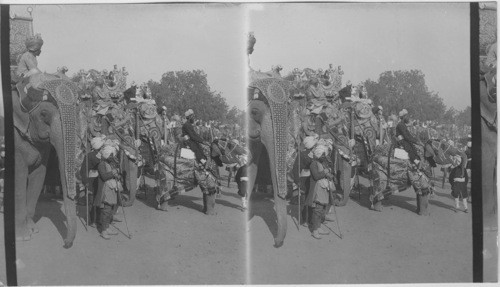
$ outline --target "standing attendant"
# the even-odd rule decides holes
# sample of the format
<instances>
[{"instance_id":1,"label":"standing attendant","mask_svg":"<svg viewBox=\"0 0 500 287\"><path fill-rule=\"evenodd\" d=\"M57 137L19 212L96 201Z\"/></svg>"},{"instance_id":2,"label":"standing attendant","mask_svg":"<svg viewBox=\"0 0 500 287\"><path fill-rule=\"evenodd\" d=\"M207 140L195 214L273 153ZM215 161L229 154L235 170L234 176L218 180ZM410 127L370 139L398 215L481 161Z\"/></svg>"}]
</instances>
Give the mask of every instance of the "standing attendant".
<instances>
[{"instance_id":1,"label":"standing attendant","mask_svg":"<svg viewBox=\"0 0 500 287\"><path fill-rule=\"evenodd\" d=\"M411 163L416 165L418 167L421 159L418 155L414 144L418 144L418 140L409 132L407 125L409 125L410 121L407 110L403 109L399 114L401 121L397 124L396 131L396 135L398 142L408 154L410 159Z\"/></svg>"},{"instance_id":2,"label":"standing attendant","mask_svg":"<svg viewBox=\"0 0 500 287\"><path fill-rule=\"evenodd\" d=\"M333 178L333 175L331 171L326 165L326 155L328 151L327 147L323 145L318 145L314 148L313 153L314 157L311 163L310 168L311 176L309 193L306 199L306 203L309 207L311 211L311 222L309 226L312 236L317 239L321 239L321 235L326 235L330 233L322 229L321 224L324 219L330 200L329 192L330 186L330 182Z\"/></svg>"},{"instance_id":3,"label":"standing attendant","mask_svg":"<svg viewBox=\"0 0 500 287\"><path fill-rule=\"evenodd\" d=\"M197 161L203 164L205 163L207 159L203 152L202 148L201 148L200 144L204 143L204 141L196 132L193 125L195 122L193 109L189 109L189 110L185 112L185 116L186 120L182 127L182 135L186 140L186 144L194 153Z\"/></svg>"},{"instance_id":4,"label":"standing attendant","mask_svg":"<svg viewBox=\"0 0 500 287\"><path fill-rule=\"evenodd\" d=\"M117 195L119 172L114 159L114 155L116 151L112 145L105 145L100 152L101 156L101 161L98 166L98 171L99 175L98 180L98 189L94 201L94 206L97 210L99 220L97 224L97 228L102 238L109 240L111 235L119 234L109 228L113 218L113 210L118 201Z\"/></svg>"},{"instance_id":5,"label":"standing attendant","mask_svg":"<svg viewBox=\"0 0 500 287\"><path fill-rule=\"evenodd\" d=\"M464 212L467 213L468 211L468 206L467 202L468 196L467 188L468 180L468 176L461 163L462 158L459 156L453 156L453 168L450 173L449 177L449 181L451 185L452 195L455 200L455 213L460 207L460 199L461 197L464 207Z\"/></svg>"},{"instance_id":6,"label":"standing attendant","mask_svg":"<svg viewBox=\"0 0 500 287\"><path fill-rule=\"evenodd\" d=\"M248 199L246 198L247 192L248 181L247 168L248 168L247 163L247 156L245 155L246 156L241 156L241 164L242 164L238 169L235 176L235 182L237 183L238 187L238 195L240 195L242 200L242 209L246 209L248 205Z\"/></svg>"}]
</instances>

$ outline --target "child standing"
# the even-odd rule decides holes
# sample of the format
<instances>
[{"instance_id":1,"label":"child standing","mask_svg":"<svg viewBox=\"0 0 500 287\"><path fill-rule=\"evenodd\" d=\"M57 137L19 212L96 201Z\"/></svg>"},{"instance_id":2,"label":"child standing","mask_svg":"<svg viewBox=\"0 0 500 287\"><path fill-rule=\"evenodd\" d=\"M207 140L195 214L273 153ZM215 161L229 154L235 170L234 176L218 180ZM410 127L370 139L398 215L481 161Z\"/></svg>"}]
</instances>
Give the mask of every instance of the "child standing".
<instances>
[{"instance_id":1,"label":"child standing","mask_svg":"<svg viewBox=\"0 0 500 287\"><path fill-rule=\"evenodd\" d=\"M452 192L451 193L455 200L455 213L460 207L460 199L461 197L464 207L464 212L467 213L468 211L468 206L467 202L468 196L467 188L468 180L468 175L465 169L462 167L461 162L462 160L460 156L454 156L453 159L453 164L452 162L453 167L450 173L449 177L449 181L451 185Z\"/></svg>"}]
</instances>

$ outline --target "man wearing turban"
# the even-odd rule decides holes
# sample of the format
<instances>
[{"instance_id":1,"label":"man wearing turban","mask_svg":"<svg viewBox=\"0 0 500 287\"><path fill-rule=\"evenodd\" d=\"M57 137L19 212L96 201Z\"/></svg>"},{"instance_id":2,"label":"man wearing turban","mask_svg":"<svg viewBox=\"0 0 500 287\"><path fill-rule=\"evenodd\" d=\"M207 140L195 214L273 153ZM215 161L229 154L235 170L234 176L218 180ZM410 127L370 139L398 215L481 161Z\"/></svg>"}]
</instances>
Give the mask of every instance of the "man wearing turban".
<instances>
[{"instance_id":1,"label":"man wearing turban","mask_svg":"<svg viewBox=\"0 0 500 287\"><path fill-rule=\"evenodd\" d=\"M194 118L194 110L190 109L185 112L186 123L183 124L182 129L182 136L186 139L185 142L188 147L195 153L196 159L197 161L202 163L206 162L206 157L203 152L202 147L199 145L205 142L196 132L193 125L195 121Z\"/></svg>"},{"instance_id":2,"label":"man wearing turban","mask_svg":"<svg viewBox=\"0 0 500 287\"><path fill-rule=\"evenodd\" d=\"M31 76L31 75L42 72L38 68L38 63L36 57L41 54L41 48L44 42L39 34L33 36L26 39L25 44L27 50L20 58L18 62L18 66L17 68L16 75L22 78Z\"/></svg>"},{"instance_id":3,"label":"man wearing turban","mask_svg":"<svg viewBox=\"0 0 500 287\"><path fill-rule=\"evenodd\" d=\"M399 145L401 145L406 152L408 152L409 157L412 164L419 165L421 159L418 155L416 149L414 145L419 143L418 139L413 136L408 130L407 126L410 122L407 109L403 109L399 114L401 120L396 127L396 136L398 140Z\"/></svg>"},{"instance_id":4,"label":"man wearing turban","mask_svg":"<svg viewBox=\"0 0 500 287\"><path fill-rule=\"evenodd\" d=\"M327 146L320 144L318 144L313 150L314 157L310 165L310 170L311 176L309 193L304 203L308 206L310 218L309 226L312 236L317 239L321 239L321 235L325 235L329 233L321 228L321 223L325 220L326 212L329 208L330 198L329 191L331 187L330 184L334 177L332 171L327 167L326 156L329 150Z\"/></svg>"},{"instance_id":5,"label":"man wearing turban","mask_svg":"<svg viewBox=\"0 0 500 287\"><path fill-rule=\"evenodd\" d=\"M101 156L101 160L98 166L98 186L96 194L94 198L93 206L97 209L98 219L97 224L97 228L101 236L105 239L110 239L110 235L115 235L118 233L108 228L113 218L114 210L118 201L116 192L119 184L116 180L119 179L119 171L114 158L117 152L116 148L113 144L105 143L99 152Z\"/></svg>"},{"instance_id":6,"label":"man wearing turban","mask_svg":"<svg viewBox=\"0 0 500 287\"><path fill-rule=\"evenodd\" d=\"M313 136L308 136L304 138L303 142L304 150L301 150L299 154L295 160L293 166L291 173L291 177L295 184L299 186L301 191L304 192L304 195L306 198L309 192L310 180L310 172L309 168L312 161L312 156L309 155L318 141L318 136L317 135ZM307 206L304 206L302 213L301 223L305 223L309 218L307 214L308 210ZM300 161L300 166L298 165Z\"/></svg>"},{"instance_id":7,"label":"man wearing turban","mask_svg":"<svg viewBox=\"0 0 500 287\"><path fill-rule=\"evenodd\" d=\"M97 190L98 186L97 178L99 173L97 171L100 160L97 155L104 144L105 137L98 136L92 139L90 143L92 148L92 151L88 153L84 159L83 163L80 170L80 174L83 184L87 185L88 190L93 196ZM96 220L96 211L93 206L90 215L90 225L94 224ZM86 166L88 162L88 168Z\"/></svg>"}]
</instances>

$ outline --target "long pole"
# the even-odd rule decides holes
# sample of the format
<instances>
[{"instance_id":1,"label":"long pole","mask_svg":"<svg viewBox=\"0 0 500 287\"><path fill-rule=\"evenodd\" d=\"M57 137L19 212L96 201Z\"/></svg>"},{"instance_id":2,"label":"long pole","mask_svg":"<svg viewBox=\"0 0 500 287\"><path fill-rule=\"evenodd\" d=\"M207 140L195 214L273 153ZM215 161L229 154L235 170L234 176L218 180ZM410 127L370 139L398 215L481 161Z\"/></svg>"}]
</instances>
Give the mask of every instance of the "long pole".
<instances>
[{"instance_id":1,"label":"long pole","mask_svg":"<svg viewBox=\"0 0 500 287\"><path fill-rule=\"evenodd\" d=\"M297 225L298 230L300 230L301 216L301 190L300 186L301 182L300 173L301 173L300 156L301 158L300 151L300 142L297 138L296 143L297 147L298 167L297 171L298 173L298 216L298 227ZM299 136L296 137L299 138Z\"/></svg>"},{"instance_id":2,"label":"long pole","mask_svg":"<svg viewBox=\"0 0 500 287\"><path fill-rule=\"evenodd\" d=\"M89 191L88 187L89 183L89 166L88 162L89 148L89 142L88 137L89 131L88 129L91 123L91 117L88 117L87 122L88 123L86 128L85 135L85 139L86 159L86 169L87 181L85 185L86 189L86 225L88 228L89 222L89 204L88 195ZM93 104L92 95L90 98L90 106L89 113L91 113Z\"/></svg>"},{"instance_id":3,"label":"long pole","mask_svg":"<svg viewBox=\"0 0 500 287\"><path fill-rule=\"evenodd\" d=\"M131 239L131 236L128 228L128 224L126 218L125 211L123 205L121 190L118 187L118 195L120 200L117 202L119 202L121 206L124 219L127 231L128 238ZM120 164L119 166L121 169L123 158L124 155L122 150L120 157ZM122 180L122 176L120 174L120 181L122 181ZM123 186L123 182L122 182L122 186Z\"/></svg>"}]
</instances>

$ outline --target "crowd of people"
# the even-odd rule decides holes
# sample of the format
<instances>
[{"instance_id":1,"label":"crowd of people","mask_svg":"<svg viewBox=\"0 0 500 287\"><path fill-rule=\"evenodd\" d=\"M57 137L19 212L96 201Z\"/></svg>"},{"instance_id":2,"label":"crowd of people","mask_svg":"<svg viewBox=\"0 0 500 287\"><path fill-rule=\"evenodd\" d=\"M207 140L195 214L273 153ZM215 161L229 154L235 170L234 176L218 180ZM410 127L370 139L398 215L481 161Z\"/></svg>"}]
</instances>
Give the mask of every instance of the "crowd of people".
<instances>
[{"instance_id":1,"label":"crowd of people","mask_svg":"<svg viewBox=\"0 0 500 287\"><path fill-rule=\"evenodd\" d=\"M178 145L192 151L195 157L194 173L198 184L203 187L201 192L214 189L214 181L205 176L209 168L207 164L208 156L220 166L227 157L217 144L219 139L227 140L233 138L235 143L244 143L240 128L235 123L225 124L215 121L196 120L193 109L189 109L181 116L175 112L169 119L167 107L157 105L149 87L145 84L138 86L134 83L128 88L126 84L127 71L123 68L119 69L116 64L111 71L81 70L71 79L66 76L67 67L60 68L57 73L50 75L67 80L73 80L79 89L78 104L87 121L79 124L85 125L88 131L81 144L76 156L80 158L81 168L77 178L79 189L77 201L83 201L90 206L89 215L90 225L95 225L101 237L108 240L117 233L109 227L112 221L120 221L116 214L123 198L122 192L129 190L132 184L123 178L127 168L123 163L125 156L129 163L137 165L143 174L146 167L154 170L151 174L158 175L160 152L170 146ZM27 38L25 43L27 51L19 57L17 67L12 74L12 82L24 90L26 96L21 98L22 105L29 108L42 101L48 100L48 95L40 90L39 86L49 75L41 72L38 66L37 57L41 55L43 43L42 37L38 34ZM57 166L56 152L52 152L48 162L48 177L58 178ZM213 145L212 154L206 154L201 145ZM44 182L48 185L58 186L62 183L58 179ZM3 179L3 149L2 146L1 173ZM90 202L85 201L88 195ZM218 170L213 172L219 176ZM3 180L0 185L3 190ZM141 182L138 178L137 185Z\"/></svg>"},{"instance_id":2,"label":"crowd of people","mask_svg":"<svg viewBox=\"0 0 500 287\"><path fill-rule=\"evenodd\" d=\"M467 186L470 173L471 147L470 126L460 127L453 124L448 125L429 120L425 121L415 120L406 108L386 117L384 107L374 104L363 85L353 86L349 81L344 89L340 86L331 88L332 74L340 78L342 74L330 67L330 71L306 69L302 72L296 69L293 85L296 87L307 87L296 94L298 100L302 99L302 103L298 105L301 127L299 132L300 146L291 174L300 174L300 181L289 178L304 194L301 200L304 204L301 221L309 226L312 236L317 239L328 232L321 227L322 221L334 220L329 216L337 200L333 194L339 186L337 170L332 166L332 158L339 154L353 167L353 174L357 174L354 169L363 167L368 159L361 159L355 150L374 149L379 145L390 144L396 147L396 156L409 162L410 167L417 175L423 170L422 161L428 160L433 168L437 165L425 149L425 142L416 135L423 130L429 133L428 139L439 140L467 155L468 164L466 169L459 154L451 157L451 164L443 168L450 174L449 179L452 189L452 195L458 212L460 198L464 205L464 211L468 212L467 201L469 197ZM376 135L372 138L364 132L367 125ZM417 197L422 193L422 186L414 186ZM272 73L272 77L282 78L278 70ZM434 186L428 181L424 187L430 190ZM423 149L424 153L416 151L419 145ZM417 201L417 213L421 214L420 207ZM322 91L320 84L327 88Z\"/></svg>"},{"instance_id":3,"label":"crowd of people","mask_svg":"<svg viewBox=\"0 0 500 287\"><path fill-rule=\"evenodd\" d=\"M236 133L237 128L214 121L196 120L193 109L189 109L181 116L174 114L169 119L167 107L157 105L148 86L144 84L138 87L133 84L134 92L130 94L131 89L126 89L126 68L118 69L116 65L112 71L81 71L78 84L82 91L79 102L91 120L85 145L91 148L83 152L84 158L81 173L80 194L85 194L86 187L93 196L91 222L96 223L100 236L108 240L114 233L109 227L111 221L120 219L114 217L121 200L120 193L129 187L121 181L123 172L119 156L126 156L138 165L149 164L157 168L154 158L147 158L143 151L157 152L163 145L180 144L193 152L199 172L205 172L207 159L213 160L220 168L223 164L222 158L224 154L217 141L222 138L232 138L244 147L244 136ZM310 93L305 96L305 105L299 112L301 119L301 149L294 167L301 175L300 185L305 193L305 206L302 220L309 225L313 237L319 239L328 232L321 228L321 221L332 220L327 216L334 202L332 193L336 188L335 182L336 172L328 163L333 153L338 153L354 167L361 164L353 151L359 143L354 135L354 124L350 128L340 106L346 103L352 103L351 113L370 122L376 131L375 146L392 142L406 152L410 164L418 170L423 159L419 155L415 146L423 144L414 134L419 128L434 129L440 137L468 154L467 173L459 156L453 157L453 167L450 171L450 182L457 209L461 198L467 212L467 184L470 173L471 140L469 135L464 146L461 140L465 132L470 134L470 127L459 128L453 125L440 125L434 121L413 120L406 108L386 118L383 107L375 105L369 98L365 87L361 85L354 87L348 83L347 87L332 94ZM37 88L38 82L32 80L35 75L43 75L38 68L36 57L40 55L43 42L39 34L26 40L27 51L20 57L14 81L25 82L26 91ZM247 207L247 157L241 155L236 162L235 177L243 208ZM31 91L29 101L43 101L47 99L47 94ZM161 135L157 142L152 141L151 128L159 130ZM346 138L343 146L341 141L328 135L331 131ZM212 146L210 154L205 154L202 147L205 143ZM317 71L317 79L329 81L322 71ZM57 74L61 77L66 77L67 67L62 67ZM339 68L337 76L342 75ZM302 76L295 79L303 80ZM311 70L309 76L315 73ZM42 76L38 81L44 81Z\"/></svg>"}]
</instances>

